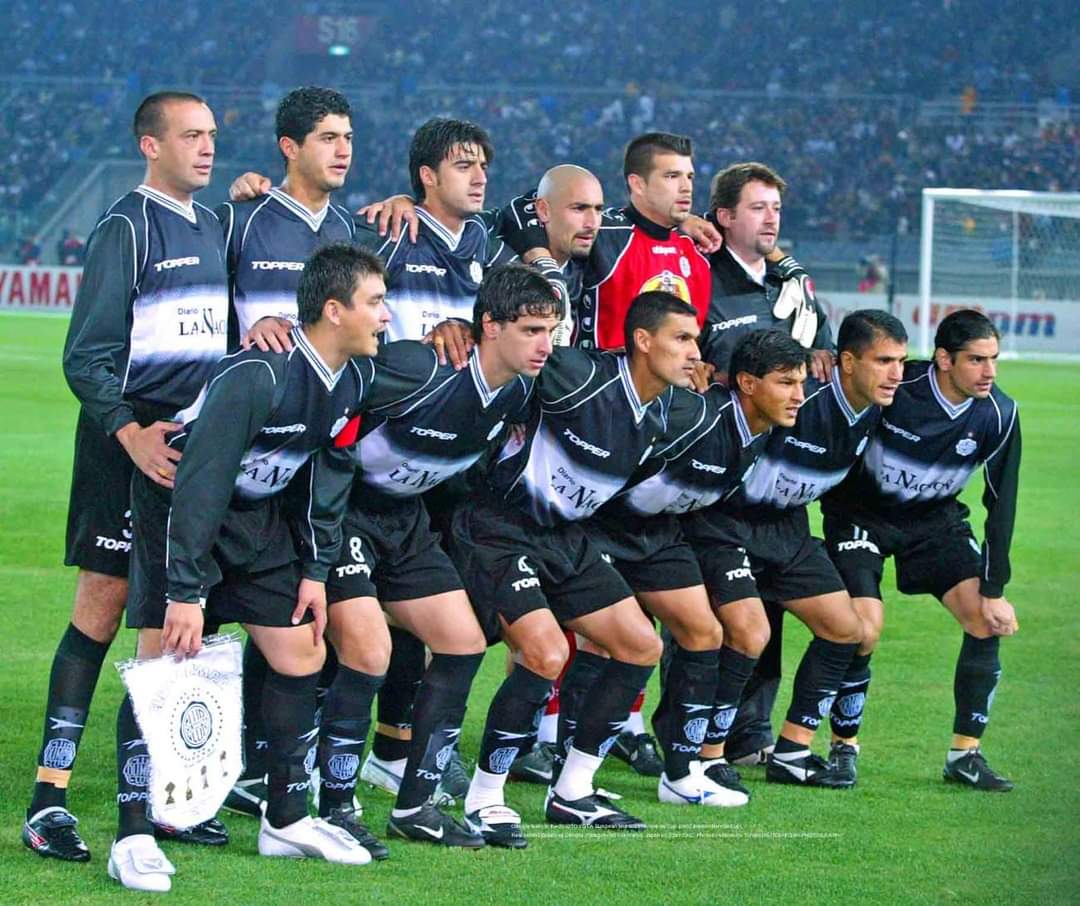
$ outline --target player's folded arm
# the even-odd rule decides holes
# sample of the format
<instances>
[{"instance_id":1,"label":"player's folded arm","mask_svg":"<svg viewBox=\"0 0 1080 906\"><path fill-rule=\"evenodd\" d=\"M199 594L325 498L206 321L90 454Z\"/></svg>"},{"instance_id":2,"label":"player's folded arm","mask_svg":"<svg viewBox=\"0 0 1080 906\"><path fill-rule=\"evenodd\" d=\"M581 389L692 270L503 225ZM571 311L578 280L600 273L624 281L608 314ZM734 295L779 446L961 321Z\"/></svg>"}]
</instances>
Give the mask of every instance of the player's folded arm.
<instances>
[{"instance_id":1,"label":"player's folded arm","mask_svg":"<svg viewBox=\"0 0 1080 906\"><path fill-rule=\"evenodd\" d=\"M230 504L244 455L273 411L277 387L276 377L267 361L252 358L232 364L212 380L186 442L176 478L168 524L167 594L170 601L197 601L203 588L203 571L200 563L213 547Z\"/></svg>"}]
</instances>

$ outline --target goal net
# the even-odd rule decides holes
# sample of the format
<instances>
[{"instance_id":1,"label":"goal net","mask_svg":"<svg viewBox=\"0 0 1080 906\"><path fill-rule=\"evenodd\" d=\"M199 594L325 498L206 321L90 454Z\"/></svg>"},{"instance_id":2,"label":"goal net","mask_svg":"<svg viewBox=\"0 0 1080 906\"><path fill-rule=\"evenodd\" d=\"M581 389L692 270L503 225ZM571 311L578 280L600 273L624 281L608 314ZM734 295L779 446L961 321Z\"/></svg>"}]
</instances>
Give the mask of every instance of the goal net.
<instances>
[{"instance_id":1,"label":"goal net","mask_svg":"<svg viewBox=\"0 0 1080 906\"><path fill-rule=\"evenodd\" d=\"M1001 332L1003 354L1026 356L1080 354L1080 193L1048 193L1024 191L933 188L923 190L920 265L920 303L918 328L921 348L929 351L937 322L955 308L978 308L990 317Z\"/></svg>"}]
</instances>

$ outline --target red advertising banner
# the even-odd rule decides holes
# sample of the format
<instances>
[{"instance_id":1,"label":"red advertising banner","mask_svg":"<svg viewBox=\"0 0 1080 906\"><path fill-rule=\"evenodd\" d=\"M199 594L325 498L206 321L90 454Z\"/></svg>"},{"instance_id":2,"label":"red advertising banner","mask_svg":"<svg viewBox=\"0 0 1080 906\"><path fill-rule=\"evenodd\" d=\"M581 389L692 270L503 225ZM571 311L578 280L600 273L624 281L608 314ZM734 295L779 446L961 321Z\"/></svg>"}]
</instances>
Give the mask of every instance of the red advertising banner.
<instances>
[{"instance_id":1,"label":"red advertising banner","mask_svg":"<svg viewBox=\"0 0 1080 906\"><path fill-rule=\"evenodd\" d=\"M82 277L82 269L78 267L0 265L0 308L33 311L54 311L63 312L71 310Z\"/></svg>"}]
</instances>

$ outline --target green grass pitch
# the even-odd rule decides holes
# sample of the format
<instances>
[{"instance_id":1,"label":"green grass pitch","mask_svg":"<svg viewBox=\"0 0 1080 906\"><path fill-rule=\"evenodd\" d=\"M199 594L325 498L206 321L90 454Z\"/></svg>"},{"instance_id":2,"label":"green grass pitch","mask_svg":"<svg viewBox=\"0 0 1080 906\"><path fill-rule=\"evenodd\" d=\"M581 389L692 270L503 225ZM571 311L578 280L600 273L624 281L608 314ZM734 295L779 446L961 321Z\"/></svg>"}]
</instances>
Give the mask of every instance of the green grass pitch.
<instances>
[{"instance_id":1,"label":"green grass pitch","mask_svg":"<svg viewBox=\"0 0 1080 906\"><path fill-rule=\"evenodd\" d=\"M659 806L653 784L617 762L602 769L600 783L625 795L628 806L651 824L641 836L547 830L540 822L541 788L511 784L508 797L531 825L532 843L527 851L447 852L417 844L394 844L390 861L362 869L257 858L254 823L234 816L228 819L233 841L222 852L168 845L178 871L169 903L419 902L741 903L746 902L1063 903L1080 901L1080 545L1077 454L1080 449L1080 366L1004 362L1000 384L1021 403L1025 452L1009 597L1018 609L1022 632L1002 645L1004 675L984 745L993 765L1017 781L1014 793L984 794L943 785L940 772L951 729L953 666L962 634L934 600L886 594L887 619L863 732L859 786L848 792L766 786L759 769L746 772L755 797L746 809L706 811ZM120 684L108 665L99 685L68 800L94 855L90 865L69 865L38 859L23 848L18 835L32 783L50 661L69 614L75 572L60 566L76 405L62 379L59 363L66 320L13 315L0 318L0 606L5 654L0 683L0 903L91 903L152 901L121 891L104 870L114 824L114 727ZM474 754L487 703L502 672L502 648L491 651L473 693L462 750ZM789 619L785 669L788 682L807 638L800 624ZM368 823L381 834L390 803L386 796L365 790ZM133 637L125 629L112 648L110 663L133 653Z\"/></svg>"}]
</instances>

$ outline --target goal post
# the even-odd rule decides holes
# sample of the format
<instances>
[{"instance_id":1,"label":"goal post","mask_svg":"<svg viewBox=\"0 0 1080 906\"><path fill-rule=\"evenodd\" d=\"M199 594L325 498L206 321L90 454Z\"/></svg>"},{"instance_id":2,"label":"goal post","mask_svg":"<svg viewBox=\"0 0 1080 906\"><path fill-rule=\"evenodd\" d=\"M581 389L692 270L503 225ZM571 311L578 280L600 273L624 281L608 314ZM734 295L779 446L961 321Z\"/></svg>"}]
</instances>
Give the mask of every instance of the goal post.
<instances>
[{"instance_id":1,"label":"goal post","mask_svg":"<svg viewBox=\"0 0 1080 906\"><path fill-rule=\"evenodd\" d=\"M981 308L1002 332L1002 353L1012 356L1080 355L1080 193L930 188L923 189L920 250L918 335L922 352L930 352L935 324L950 311L959 308Z\"/></svg>"}]
</instances>

